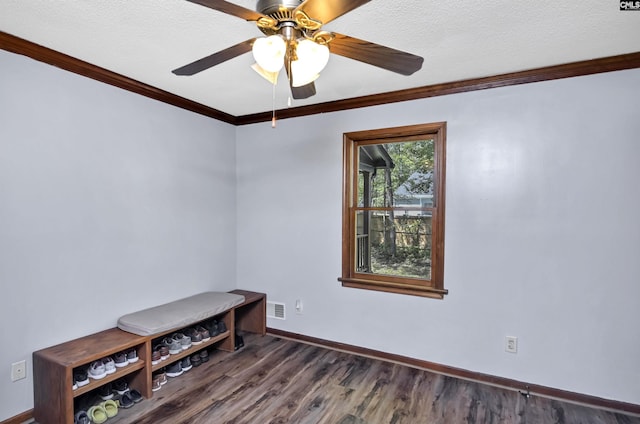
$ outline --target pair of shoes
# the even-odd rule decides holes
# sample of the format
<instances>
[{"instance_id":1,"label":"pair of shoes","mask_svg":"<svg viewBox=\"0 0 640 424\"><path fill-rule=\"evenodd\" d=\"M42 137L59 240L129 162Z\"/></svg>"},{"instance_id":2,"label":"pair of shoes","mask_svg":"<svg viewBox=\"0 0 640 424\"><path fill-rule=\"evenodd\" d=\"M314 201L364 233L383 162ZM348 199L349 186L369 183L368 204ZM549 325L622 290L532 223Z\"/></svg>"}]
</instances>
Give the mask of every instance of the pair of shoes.
<instances>
[{"instance_id":1,"label":"pair of shoes","mask_svg":"<svg viewBox=\"0 0 640 424\"><path fill-rule=\"evenodd\" d=\"M159 390L163 387L162 386L160 382L160 377L158 376L153 376L152 381L152 391L154 392Z\"/></svg>"},{"instance_id":2,"label":"pair of shoes","mask_svg":"<svg viewBox=\"0 0 640 424\"><path fill-rule=\"evenodd\" d=\"M114 361L116 367L124 367L130 364L137 362L139 358L135 349L129 349L131 350L119 352L114 355Z\"/></svg>"},{"instance_id":3,"label":"pair of shoes","mask_svg":"<svg viewBox=\"0 0 640 424\"><path fill-rule=\"evenodd\" d=\"M91 421L96 424L101 424L108 420L107 419L116 415L118 411L118 404L112 400L108 400L92 407L91 406L87 412L88 417Z\"/></svg>"},{"instance_id":4,"label":"pair of shoes","mask_svg":"<svg viewBox=\"0 0 640 424\"><path fill-rule=\"evenodd\" d=\"M156 365L161 362L162 359L161 354L159 350L154 350L152 353L152 365Z\"/></svg>"},{"instance_id":5,"label":"pair of shoes","mask_svg":"<svg viewBox=\"0 0 640 424\"><path fill-rule=\"evenodd\" d=\"M203 363L208 362L209 360L209 353L206 349L201 351L200 351L199 355L202 362Z\"/></svg>"},{"instance_id":6,"label":"pair of shoes","mask_svg":"<svg viewBox=\"0 0 640 424\"><path fill-rule=\"evenodd\" d=\"M191 356L190 360L193 367L197 367L201 365L202 364L202 360L199 354L195 354Z\"/></svg>"},{"instance_id":7,"label":"pair of shoes","mask_svg":"<svg viewBox=\"0 0 640 424\"><path fill-rule=\"evenodd\" d=\"M108 400L113 399L114 396L113 391L112 385L111 383L107 383L99 388L98 391L99 396L104 400Z\"/></svg>"},{"instance_id":8,"label":"pair of shoes","mask_svg":"<svg viewBox=\"0 0 640 424\"><path fill-rule=\"evenodd\" d=\"M181 366L181 361L177 361L169 365L166 369L166 374L167 376L172 378L177 377L183 374L182 365Z\"/></svg>"},{"instance_id":9,"label":"pair of shoes","mask_svg":"<svg viewBox=\"0 0 640 424\"><path fill-rule=\"evenodd\" d=\"M195 345L200 345L203 341L201 333L194 328L188 328L184 330L184 335L189 337L192 344Z\"/></svg>"},{"instance_id":10,"label":"pair of shoes","mask_svg":"<svg viewBox=\"0 0 640 424\"><path fill-rule=\"evenodd\" d=\"M164 368L154 374L154 378L158 377L160 385L165 385L167 382L167 375L165 370Z\"/></svg>"},{"instance_id":11,"label":"pair of shoes","mask_svg":"<svg viewBox=\"0 0 640 424\"><path fill-rule=\"evenodd\" d=\"M181 362L181 366L183 371L186 372L192 369L192 365L189 357L184 357Z\"/></svg>"},{"instance_id":12,"label":"pair of shoes","mask_svg":"<svg viewBox=\"0 0 640 424\"><path fill-rule=\"evenodd\" d=\"M118 399L118 406L122 408L127 409L133 406L135 402L134 401L130 393L128 392L124 392Z\"/></svg>"},{"instance_id":13,"label":"pair of shoes","mask_svg":"<svg viewBox=\"0 0 640 424\"><path fill-rule=\"evenodd\" d=\"M127 359L126 353L122 352L121 352L114 354L114 358L115 366L118 368L126 367L129 363Z\"/></svg>"},{"instance_id":14,"label":"pair of shoes","mask_svg":"<svg viewBox=\"0 0 640 424\"><path fill-rule=\"evenodd\" d=\"M172 337L166 337L162 340L162 344L163 344L167 347L170 354L174 355L178 354L182 352L182 345L180 340L177 340Z\"/></svg>"},{"instance_id":15,"label":"pair of shoes","mask_svg":"<svg viewBox=\"0 0 640 424\"><path fill-rule=\"evenodd\" d=\"M129 364L132 364L138 361L139 359L137 352L135 348L130 348L126 353L127 360Z\"/></svg>"},{"instance_id":16,"label":"pair of shoes","mask_svg":"<svg viewBox=\"0 0 640 424\"><path fill-rule=\"evenodd\" d=\"M74 417L74 424L91 424L90 419L87 413L83 410L81 410L76 413Z\"/></svg>"},{"instance_id":17,"label":"pair of shoes","mask_svg":"<svg viewBox=\"0 0 640 424\"><path fill-rule=\"evenodd\" d=\"M214 319L209 321L204 325L209 332L212 337L214 337L227 331L226 325L223 320L217 321L219 320Z\"/></svg>"},{"instance_id":18,"label":"pair of shoes","mask_svg":"<svg viewBox=\"0 0 640 424\"><path fill-rule=\"evenodd\" d=\"M129 391L129 387L127 381L123 379L119 379L113 383L113 389L117 394L122 395L127 392Z\"/></svg>"},{"instance_id":19,"label":"pair of shoes","mask_svg":"<svg viewBox=\"0 0 640 424\"><path fill-rule=\"evenodd\" d=\"M132 399L134 403L138 403L142 401L143 399L142 395L141 394L138 390L132 389L134 390L130 390L128 394L131 399Z\"/></svg>"},{"instance_id":20,"label":"pair of shoes","mask_svg":"<svg viewBox=\"0 0 640 424\"><path fill-rule=\"evenodd\" d=\"M235 343L234 350L237 350L243 347L244 347L244 340L242 335L239 334L241 333L236 332L235 337Z\"/></svg>"},{"instance_id":21,"label":"pair of shoes","mask_svg":"<svg viewBox=\"0 0 640 424\"><path fill-rule=\"evenodd\" d=\"M202 326L196 326L195 329L200 335L203 342L210 340L210 334L208 330Z\"/></svg>"},{"instance_id":22,"label":"pair of shoes","mask_svg":"<svg viewBox=\"0 0 640 424\"><path fill-rule=\"evenodd\" d=\"M181 348L181 350L187 350L190 346L191 348L192 342L191 337L182 333L179 332L172 334L171 339L180 344Z\"/></svg>"},{"instance_id":23,"label":"pair of shoes","mask_svg":"<svg viewBox=\"0 0 640 424\"><path fill-rule=\"evenodd\" d=\"M108 418L111 418L118 414L118 403L112 400L108 400L102 403L98 406L102 406L104 409Z\"/></svg>"},{"instance_id":24,"label":"pair of shoes","mask_svg":"<svg viewBox=\"0 0 640 424\"><path fill-rule=\"evenodd\" d=\"M102 360L98 360L100 361L95 361L91 363L87 371L88 376L96 380L101 379L107 376L107 373L105 365Z\"/></svg>"},{"instance_id":25,"label":"pair of shoes","mask_svg":"<svg viewBox=\"0 0 640 424\"><path fill-rule=\"evenodd\" d=\"M80 387L82 387L90 383L87 371L83 369L76 369L73 373L73 388L74 390Z\"/></svg>"},{"instance_id":26,"label":"pair of shoes","mask_svg":"<svg viewBox=\"0 0 640 424\"><path fill-rule=\"evenodd\" d=\"M154 355L157 351L160 356L160 360L165 360L169 358L170 354L169 344L166 344L164 340L163 340L153 348L153 353ZM152 355L152 361L154 357Z\"/></svg>"},{"instance_id":27,"label":"pair of shoes","mask_svg":"<svg viewBox=\"0 0 640 424\"><path fill-rule=\"evenodd\" d=\"M101 360L105 366L105 370L107 374L111 374L115 373L116 369L115 362L111 357L106 357Z\"/></svg>"}]
</instances>

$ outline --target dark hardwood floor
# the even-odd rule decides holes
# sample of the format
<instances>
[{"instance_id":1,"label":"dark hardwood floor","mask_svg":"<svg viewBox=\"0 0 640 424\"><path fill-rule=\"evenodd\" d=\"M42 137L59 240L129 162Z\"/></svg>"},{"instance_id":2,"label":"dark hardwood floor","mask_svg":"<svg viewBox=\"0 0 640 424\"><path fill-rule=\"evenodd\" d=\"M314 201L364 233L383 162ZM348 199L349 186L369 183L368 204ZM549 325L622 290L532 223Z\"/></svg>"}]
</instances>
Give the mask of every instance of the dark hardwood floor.
<instances>
[{"instance_id":1,"label":"dark hardwood floor","mask_svg":"<svg viewBox=\"0 0 640 424\"><path fill-rule=\"evenodd\" d=\"M187 423L198 424L277 424L281 423L312 424L321 423L342 424L501 423L608 423L640 424L640 418L534 396L527 399L517 392L466 381L400 365L353 355L271 336L245 335L245 348L234 353L212 352L210 361L168 381L150 400L145 400L129 409L121 409L116 417L109 419L106 423L167 424Z\"/></svg>"}]
</instances>

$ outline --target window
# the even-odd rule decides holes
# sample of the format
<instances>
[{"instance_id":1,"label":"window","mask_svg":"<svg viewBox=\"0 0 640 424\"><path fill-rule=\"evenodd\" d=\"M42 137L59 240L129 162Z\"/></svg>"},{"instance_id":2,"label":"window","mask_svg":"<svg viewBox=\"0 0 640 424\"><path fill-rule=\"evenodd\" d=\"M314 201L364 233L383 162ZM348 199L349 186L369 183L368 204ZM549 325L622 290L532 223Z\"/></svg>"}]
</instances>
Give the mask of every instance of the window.
<instances>
[{"instance_id":1,"label":"window","mask_svg":"<svg viewBox=\"0 0 640 424\"><path fill-rule=\"evenodd\" d=\"M346 133L344 139L342 275L340 279L342 286L438 298L442 298L447 292L444 288L443 272L444 262L445 162L445 138L446 122L385 129Z\"/></svg>"}]
</instances>

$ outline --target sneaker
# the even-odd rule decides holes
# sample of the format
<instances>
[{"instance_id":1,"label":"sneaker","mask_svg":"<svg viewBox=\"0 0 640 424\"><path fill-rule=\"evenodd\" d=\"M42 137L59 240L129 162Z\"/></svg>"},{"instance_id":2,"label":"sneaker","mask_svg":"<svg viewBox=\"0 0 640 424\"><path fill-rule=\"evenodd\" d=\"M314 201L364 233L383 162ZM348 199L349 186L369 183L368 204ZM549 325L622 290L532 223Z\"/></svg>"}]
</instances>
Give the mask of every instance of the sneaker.
<instances>
[{"instance_id":1,"label":"sneaker","mask_svg":"<svg viewBox=\"0 0 640 424\"><path fill-rule=\"evenodd\" d=\"M154 350L152 353L152 365L156 365L161 362L161 354L159 350Z\"/></svg>"},{"instance_id":2,"label":"sneaker","mask_svg":"<svg viewBox=\"0 0 640 424\"><path fill-rule=\"evenodd\" d=\"M135 404L129 393L124 393L120 398L118 401L118 406L126 409L131 407Z\"/></svg>"},{"instance_id":3,"label":"sneaker","mask_svg":"<svg viewBox=\"0 0 640 424\"><path fill-rule=\"evenodd\" d=\"M81 410L76 413L74 417L74 424L91 424L89 417L85 411Z\"/></svg>"},{"instance_id":4,"label":"sneaker","mask_svg":"<svg viewBox=\"0 0 640 424\"><path fill-rule=\"evenodd\" d=\"M95 361L90 364L88 371L88 376L94 379L101 379L107 376L107 374L105 366L103 362L101 361Z\"/></svg>"},{"instance_id":5,"label":"sneaker","mask_svg":"<svg viewBox=\"0 0 640 424\"><path fill-rule=\"evenodd\" d=\"M172 337L168 337L164 339L163 338L163 342L169 349L169 353L173 355L177 354L182 352L182 346L180 340L177 340Z\"/></svg>"},{"instance_id":6,"label":"sneaker","mask_svg":"<svg viewBox=\"0 0 640 424\"><path fill-rule=\"evenodd\" d=\"M200 333L201 338L203 342L210 340L210 336L211 338L209 331L205 328L201 326L198 326L194 329Z\"/></svg>"},{"instance_id":7,"label":"sneaker","mask_svg":"<svg viewBox=\"0 0 640 424\"><path fill-rule=\"evenodd\" d=\"M219 321L218 324L218 329L219 333L223 333L227 331L226 324L225 325L224 321Z\"/></svg>"},{"instance_id":8,"label":"sneaker","mask_svg":"<svg viewBox=\"0 0 640 424\"><path fill-rule=\"evenodd\" d=\"M107 383L99 388L98 393L100 397L104 400L108 400L113 398L114 395L113 392L111 383Z\"/></svg>"},{"instance_id":9,"label":"sneaker","mask_svg":"<svg viewBox=\"0 0 640 424\"><path fill-rule=\"evenodd\" d=\"M169 347L170 345L165 342L166 338L165 338L158 344L154 346L153 350L159 352L161 356L161 360L165 360L169 358L170 354L170 350Z\"/></svg>"},{"instance_id":10,"label":"sneaker","mask_svg":"<svg viewBox=\"0 0 640 424\"><path fill-rule=\"evenodd\" d=\"M72 390L77 390L78 388L77 382L74 380L73 379Z\"/></svg>"},{"instance_id":11,"label":"sneaker","mask_svg":"<svg viewBox=\"0 0 640 424\"><path fill-rule=\"evenodd\" d=\"M186 330L185 331L185 335L189 337L193 345L200 345L202 342L202 337L200 333L194 328L190 328Z\"/></svg>"},{"instance_id":12,"label":"sneaker","mask_svg":"<svg viewBox=\"0 0 640 424\"><path fill-rule=\"evenodd\" d=\"M159 378L160 377L154 376L152 380L152 391L157 391L161 389L161 386Z\"/></svg>"},{"instance_id":13,"label":"sneaker","mask_svg":"<svg viewBox=\"0 0 640 424\"><path fill-rule=\"evenodd\" d=\"M195 354L190 357L190 360L193 367L197 367L201 365L202 364L202 360L199 354Z\"/></svg>"},{"instance_id":14,"label":"sneaker","mask_svg":"<svg viewBox=\"0 0 640 424\"><path fill-rule=\"evenodd\" d=\"M117 368L121 368L127 366L129 363L126 354L123 352L119 352L114 355L114 359L115 365Z\"/></svg>"},{"instance_id":15,"label":"sneaker","mask_svg":"<svg viewBox=\"0 0 640 424\"><path fill-rule=\"evenodd\" d=\"M167 367L166 371L166 375L169 377L174 378L172 377L177 377L183 374L183 372L180 361L177 361Z\"/></svg>"},{"instance_id":16,"label":"sneaker","mask_svg":"<svg viewBox=\"0 0 640 424\"><path fill-rule=\"evenodd\" d=\"M133 389L128 393L134 403L138 403L143 400L143 398L141 394L138 390Z\"/></svg>"},{"instance_id":17,"label":"sneaker","mask_svg":"<svg viewBox=\"0 0 640 424\"><path fill-rule=\"evenodd\" d=\"M74 371L74 382L77 387L82 387L86 385L90 382L89 380L87 371L86 371L82 369L79 369Z\"/></svg>"},{"instance_id":18,"label":"sneaker","mask_svg":"<svg viewBox=\"0 0 640 424\"><path fill-rule=\"evenodd\" d=\"M188 371L192 369L192 365L189 357L186 357L182 359L181 364L182 369L184 372Z\"/></svg>"},{"instance_id":19,"label":"sneaker","mask_svg":"<svg viewBox=\"0 0 640 424\"><path fill-rule=\"evenodd\" d=\"M242 336L238 333L236 333L235 336L235 343L234 350L237 350L243 347L244 347L244 341L243 336Z\"/></svg>"},{"instance_id":20,"label":"sneaker","mask_svg":"<svg viewBox=\"0 0 640 424\"><path fill-rule=\"evenodd\" d=\"M131 364L137 362L139 359L136 349L130 349L130 350L126 352L126 355L128 363Z\"/></svg>"},{"instance_id":21,"label":"sneaker","mask_svg":"<svg viewBox=\"0 0 640 424\"><path fill-rule=\"evenodd\" d=\"M164 368L156 374L159 378L160 384L163 385L167 384L167 377L165 369Z\"/></svg>"},{"instance_id":22,"label":"sneaker","mask_svg":"<svg viewBox=\"0 0 640 424\"><path fill-rule=\"evenodd\" d=\"M199 355L202 362L204 363L209 361L209 354L207 350L205 349L206 350L202 350Z\"/></svg>"},{"instance_id":23,"label":"sneaker","mask_svg":"<svg viewBox=\"0 0 640 424\"><path fill-rule=\"evenodd\" d=\"M129 391L129 387L127 381L123 379L119 379L113 383L113 389L120 395L122 395Z\"/></svg>"},{"instance_id":24,"label":"sneaker","mask_svg":"<svg viewBox=\"0 0 640 424\"><path fill-rule=\"evenodd\" d=\"M180 344L181 348L181 350L187 350L192 344L191 339L189 336L182 333L175 333L172 335L172 339Z\"/></svg>"},{"instance_id":25,"label":"sneaker","mask_svg":"<svg viewBox=\"0 0 640 424\"><path fill-rule=\"evenodd\" d=\"M218 324L217 320L213 319L214 320L208 321L205 325L206 328L209 332L211 337L213 337L217 336L220 332L218 328Z\"/></svg>"},{"instance_id":26,"label":"sneaker","mask_svg":"<svg viewBox=\"0 0 640 424\"><path fill-rule=\"evenodd\" d=\"M105 367L105 370L107 374L111 374L115 373L116 369L115 362L111 357L106 357L102 359L102 361Z\"/></svg>"}]
</instances>

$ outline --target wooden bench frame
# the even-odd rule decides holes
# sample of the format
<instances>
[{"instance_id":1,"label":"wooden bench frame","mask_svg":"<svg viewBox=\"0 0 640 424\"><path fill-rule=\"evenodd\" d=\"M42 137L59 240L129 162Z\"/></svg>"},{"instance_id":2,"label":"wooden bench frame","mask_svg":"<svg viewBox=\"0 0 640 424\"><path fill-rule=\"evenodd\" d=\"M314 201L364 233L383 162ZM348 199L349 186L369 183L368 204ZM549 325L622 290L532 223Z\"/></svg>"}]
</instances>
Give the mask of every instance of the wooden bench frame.
<instances>
[{"instance_id":1,"label":"wooden bench frame","mask_svg":"<svg viewBox=\"0 0 640 424\"><path fill-rule=\"evenodd\" d=\"M266 335L266 294L242 290L234 290L229 292L245 296L245 301L215 316L226 323L227 332L217 335L210 340L176 355L172 355L169 360L153 366L151 359L153 340L181 329L175 328L162 333L146 336L141 336L115 328L110 329L34 352L33 357L34 387L34 418L40 424L74 424L74 399L103 385L126 376L131 387L137 389L146 398L152 398L152 373L156 370L205 348L212 346L225 351L234 351L236 330L255 333L262 335ZM74 369L87 366L92 362L134 347L138 351L139 361L122 368L117 368L115 372L100 380L91 380L88 385L72 390Z\"/></svg>"}]
</instances>

